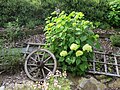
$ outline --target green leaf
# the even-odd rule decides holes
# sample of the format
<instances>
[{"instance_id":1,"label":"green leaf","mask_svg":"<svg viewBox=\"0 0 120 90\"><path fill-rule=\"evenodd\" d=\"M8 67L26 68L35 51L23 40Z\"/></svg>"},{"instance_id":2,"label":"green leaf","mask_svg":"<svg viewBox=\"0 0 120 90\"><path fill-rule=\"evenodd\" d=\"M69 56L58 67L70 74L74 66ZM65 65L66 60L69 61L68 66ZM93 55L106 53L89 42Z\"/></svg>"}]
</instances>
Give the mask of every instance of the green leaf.
<instances>
[{"instance_id":1,"label":"green leaf","mask_svg":"<svg viewBox=\"0 0 120 90\"><path fill-rule=\"evenodd\" d=\"M80 66L80 68L83 72L84 71L86 70L88 66L87 62L83 62Z\"/></svg>"},{"instance_id":2,"label":"green leaf","mask_svg":"<svg viewBox=\"0 0 120 90\"><path fill-rule=\"evenodd\" d=\"M82 56L81 60L83 61L87 61L87 58L84 56Z\"/></svg>"},{"instance_id":3,"label":"green leaf","mask_svg":"<svg viewBox=\"0 0 120 90\"><path fill-rule=\"evenodd\" d=\"M62 70L66 70L65 71L67 70L67 65L63 64Z\"/></svg>"},{"instance_id":4,"label":"green leaf","mask_svg":"<svg viewBox=\"0 0 120 90\"><path fill-rule=\"evenodd\" d=\"M64 46L64 49L67 50L67 46L68 45Z\"/></svg>"},{"instance_id":5,"label":"green leaf","mask_svg":"<svg viewBox=\"0 0 120 90\"><path fill-rule=\"evenodd\" d=\"M80 59L76 59L76 65L79 65L81 61Z\"/></svg>"},{"instance_id":6,"label":"green leaf","mask_svg":"<svg viewBox=\"0 0 120 90\"><path fill-rule=\"evenodd\" d=\"M73 52L74 51L69 51L68 55L69 54L72 54Z\"/></svg>"},{"instance_id":7,"label":"green leaf","mask_svg":"<svg viewBox=\"0 0 120 90\"><path fill-rule=\"evenodd\" d=\"M65 61L70 65L72 62L70 58L68 56L68 59L67 57Z\"/></svg>"},{"instance_id":8,"label":"green leaf","mask_svg":"<svg viewBox=\"0 0 120 90\"><path fill-rule=\"evenodd\" d=\"M100 49L100 45L97 41L97 43L95 43L95 47L98 49Z\"/></svg>"},{"instance_id":9,"label":"green leaf","mask_svg":"<svg viewBox=\"0 0 120 90\"><path fill-rule=\"evenodd\" d=\"M80 68L82 71L85 71L85 66L86 65L82 64L81 63Z\"/></svg>"},{"instance_id":10,"label":"green leaf","mask_svg":"<svg viewBox=\"0 0 120 90\"><path fill-rule=\"evenodd\" d=\"M81 35L83 33L79 31L80 32L76 32L75 35Z\"/></svg>"},{"instance_id":11,"label":"green leaf","mask_svg":"<svg viewBox=\"0 0 120 90\"><path fill-rule=\"evenodd\" d=\"M75 42L76 44L80 45L80 39L76 39Z\"/></svg>"},{"instance_id":12,"label":"green leaf","mask_svg":"<svg viewBox=\"0 0 120 90\"><path fill-rule=\"evenodd\" d=\"M77 59L74 57L73 56L71 63L72 61L72 65L75 61Z\"/></svg>"},{"instance_id":13,"label":"green leaf","mask_svg":"<svg viewBox=\"0 0 120 90\"><path fill-rule=\"evenodd\" d=\"M59 62L63 62L64 61L64 57L60 57L59 60Z\"/></svg>"},{"instance_id":14,"label":"green leaf","mask_svg":"<svg viewBox=\"0 0 120 90\"><path fill-rule=\"evenodd\" d=\"M73 38L72 36L69 40L70 43L73 43L75 40L74 36Z\"/></svg>"},{"instance_id":15,"label":"green leaf","mask_svg":"<svg viewBox=\"0 0 120 90\"><path fill-rule=\"evenodd\" d=\"M87 42L88 44L93 45L93 41L90 39L88 39Z\"/></svg>"},{"instance_id":16,"label":"green leaf","mask_svg":"<svg viewBox=\"0 0 120 90\"><path fill-rule=\"evenodd\" d=\"M84 41L86 41L87 37L88 36L83 36L79 39L83 42Z\"/></svg>"},{"instance_id":17,"label":"green leaf","mask_svg":"<svg viewBox=\"0 0 120 90\"><path fill-rule=\"evenodd\" d=\"M78 28L76 28L77 31L78 29L78 31L82 29Z\"/></svg>"}]
</instances>

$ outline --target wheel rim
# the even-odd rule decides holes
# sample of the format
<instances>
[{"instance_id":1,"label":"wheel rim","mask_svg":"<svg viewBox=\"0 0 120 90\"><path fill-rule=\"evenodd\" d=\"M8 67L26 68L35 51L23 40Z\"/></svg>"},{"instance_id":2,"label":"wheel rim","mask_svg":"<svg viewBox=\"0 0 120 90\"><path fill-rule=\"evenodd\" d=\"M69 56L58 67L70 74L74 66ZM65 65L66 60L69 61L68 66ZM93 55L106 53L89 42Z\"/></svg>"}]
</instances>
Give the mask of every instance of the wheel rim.
<instances>
[{"instance_id":1,"label":"wheel rim","mask_svg":"<svg viewBox=\"0 0 120 90\"><path fill-rule=\"evenodd\" d=\"M25 71L27 75L31 80L36 81L44 81L42 80L46 79L47 74L50 72L55 73L57 65L55 56L49 51L45 49L37 49L39 50L35 50L28 55L26 59L24 69L25 67Z\"/></svg>"}]
</instances>

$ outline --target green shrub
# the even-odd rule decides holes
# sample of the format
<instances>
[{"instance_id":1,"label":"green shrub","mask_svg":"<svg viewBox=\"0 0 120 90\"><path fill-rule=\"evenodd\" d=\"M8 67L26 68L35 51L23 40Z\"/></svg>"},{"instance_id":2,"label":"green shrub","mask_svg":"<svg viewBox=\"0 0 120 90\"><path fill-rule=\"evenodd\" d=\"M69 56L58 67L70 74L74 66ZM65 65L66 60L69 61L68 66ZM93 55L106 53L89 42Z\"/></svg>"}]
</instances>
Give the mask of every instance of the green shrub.
<instances>
[{"instance_id":1,"label":"green shrub","mask_svg":"<svg viewBox=\"0 0 120 90\"><path fill-rule=\"evenodd\" d=\"M23 59L21 57L20 49L16 49L16 48L15 49L11 49L11 48L2 48L2 49L0 49L0 52L1 54L0 54L0 64L2 64L3 65L3 67L0 66L0 70L3 69L7 70L7 69L12 69L15 70L14 67L16 67L17 68L19 65L20 60ZM17 66L17 67L16 67Z\"/></svg>"},{"instance_id":2,"label":"green shrub","mask_svg":"<svg viewBox=\"0 0 120 90\"><path fill-rule=\"evenodd\" d=\"M85 14L85 18L88 20L93 21L105 22L106 14L106 13L108 9L108 4L107 0L63 0L63 3L61 7L59 7L63 10L64 10L69 13L72 11L83 12Z\"/></svg>"},{"instance_id":3,"label":"green shrub","mask_svg":"<svg viewBox=\"0 0 120 90\"><path fill-rule=\"evenodd\" d=\"M16 70L17 66L18 68L19 66L20 63L19 63L22 58L21 53L21 49L13 48L5 47L5 40L4 39L0 39L0 70L6 70L11 69L12 71Z\"/></svg>"},{"instance_id":4,"label":"green shrub","mask_svg":"<svg viewBox=\"0 0 120 90\"><path fill-rule=\"evenodd\" d=\"M109 24L116 27L120 27L120 0L113 0L115 1L110 1L109 6L110 6L108 12L108 20Z\"/></svg>"},{"instance_id":5,"label":"green shrub","mask_svg":"<svg viewBox=\"0 0 120 90\"><path fill-rule=\"evenodd\" d=\"M47 24L45 27L46 40L47 44L49 44L51 45L47 48L54 53L63 69L65 69L75 74L84 74L88 67L88 63L87 61L88 59L92 59L93 53L93 48L95 44L94 42L96 41L97 43L97 39L99 36L94 34L94 32L90 29L93 29L93 25L92 22L86 21L83 18L84 14L81 12L74 12L74 11L68 15L64 12L64 11L59 14L48 17L46 23ZM57 13L55 12L51 13L53 14Z\"/></svg>"},{"instance_id":6,"label":"green shrub","mask_svg":"<svg viewBox=\"0 0 120 90\"><path fill-rule=\"evenodd\" d=\"M19 27L18 22L19 21L17 21L13 23L9 22L6 29L5 28L6 34L4 36L5 38L8 42L15 41L19 39L22 39L23 35L24 37L24 32L22 32L22 28Z\"/></svg>"},{"instance_id":7,"label":"green shrub","mask_svg":"<svg viewBox=\"0 0 120 90\"><path fill-rule=\"evenodd\" d=\"M119 46L120 48L120 35L112 35L110 38L112 45L117 46Z\"/></svg>"},{"instance_id":8,"label":"green shrub","mask_svg":"<svg viewBox=\"0 0 120 90\"><path fill-rule=\"evenodd\" d=\"M25 25L29 22L30 22L34 21L33 22L39 19L39 21L42 13L38 10L42 8L40 8L39 0L30 0L32 1L28 0L1 0L0 3L1 12L0 13L0 19L1 23L0 21L0 26L5 27L8 22L12 22L16 20L17 18L19 22L19 24L20 26ZM40 24L38 23L40 22L36 23L34 24Z\"/></svg>"},{"instance_id":9,"label":"green shrub","mask_svg":"<svg viewBox=\"0 0 120 90\"><path fill-rule=\"evenodd\" d=\"M46 16L50 14L51 12L55 10L55 6L57 5L56 2L58 1L50 0L0 0L0 6L1 10L0 15L0 27L5 27L8 22L14 22L17 18L18 20L18 24L21 26L25 26L29 28L34 28L34 26L41 24L44 20Z\"/></svg>"}]
</instances>

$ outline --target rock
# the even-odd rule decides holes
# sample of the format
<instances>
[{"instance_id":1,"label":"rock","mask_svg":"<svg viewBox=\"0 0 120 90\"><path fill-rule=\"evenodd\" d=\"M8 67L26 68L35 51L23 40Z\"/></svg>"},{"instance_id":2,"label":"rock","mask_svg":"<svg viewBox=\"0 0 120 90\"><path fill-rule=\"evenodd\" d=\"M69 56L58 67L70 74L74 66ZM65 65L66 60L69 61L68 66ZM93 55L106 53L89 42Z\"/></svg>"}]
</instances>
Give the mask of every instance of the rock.
<instances>
[{"instance_id":1,"label":"rock","mask_svg":"<svg viewBox=\"0 0 120 90\"><path fill-rule=\"evenodd\" d=\"M106 75L95 75L95 78L98 80L105 79L106 77Z\"/></svg>"},{"instance_id":2,"label":"rock","mask_svg":"<svg viewBox=\"0 0 120 90\"><path fill-rule=\"evenodd\" d=\"M108 87L118 88L119 87L120 89L120 78L117 79L117 80L109 84Z\"/></svg>"},{"instance_id":3,"label":"rock","mask_svg":"<svg viewBox=\"0 0 120 90\"><path fill-rule=\"evenodd\" d=\"M95 78L99 81L105 84L110 82L114 79L112 77L104 75L94 75Z\"/></svg>"},{"instance_id":4,"label":"rock","mask_svg":"<svg viewBox=\"0 0 120 90\"><path fill-rule=\"evenodd\" d=\"M90 79L85 78L81 78L79 81L79 83L77 87L78 90L103 90L107 87L105 85L97 81L95 78L91 77Z\"/></svg>"},{"instance_id":5,"label":"rock","mask_svg":"<svg viewBox=\"0 0 120 90\"><path fill-rule=\"evenodd\" d=\"M0 89L0 90L4 90L5 88L5 86L1 86Z\"/></svg>"}]
</instances>

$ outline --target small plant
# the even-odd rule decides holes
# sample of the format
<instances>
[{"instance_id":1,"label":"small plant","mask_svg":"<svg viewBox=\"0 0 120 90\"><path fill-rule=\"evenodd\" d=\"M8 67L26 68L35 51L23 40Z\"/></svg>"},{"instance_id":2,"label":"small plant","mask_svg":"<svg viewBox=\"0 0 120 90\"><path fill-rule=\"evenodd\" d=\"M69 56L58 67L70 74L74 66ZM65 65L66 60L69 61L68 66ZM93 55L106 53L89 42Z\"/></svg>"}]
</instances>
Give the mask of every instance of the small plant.
<instances>
[{"instance_id":1,"label":"small plant","mask_svg":"<svg viewBox=\"0 0 120 90\"><path fill-rule=\"evenodd\" d=\"M0 71L2 69L8 70L6 69L11 69L16 70L14 68L15 66L19 66L19 62L21 59L21 57L20 50L15 48L14 49L8 48L3 48L1 49L0 50L0 54L1 52L0 57L0 64L1 64L5 67L0 67Z\"/></svg>"},{"instance_id":2,"label":"small plant","mask_svg":"<svg viewBox=\"0 0 120 90\"><path fill-rule=\"evenodd\" d=\"M61 72L57 70L55 75L54 75L51 73L48 74L48 76L47 80L48 78L47 82L45 82L43 83L44 87L48 85L48 89L46 90L53 90L54 87L54 90L71 90L70 87L70 81L66 78L67 74L65 70L62 74Z\"/></svg>"},{"instance_id":3,"label":"small plant","mask_svg":"<svg viewBox=\"0 0 120 90\"><path fill-rule=\"evenodd\" d=\"M47 44L50 44L50 46L48 46L48 49L54 53L58 60L60 65L61 65L64 70L67 70L73 73L73 74L77 74L81 75L84 74L88 67L88 63L87 61L88 59L92 59L93 55L93 49L96 45L97 46L99 45L94 42L96 41L97 43L97 38L98 40L99 36L94 34L94 32L90 29L93 29L93 25L92 22L86 21L82 18L84 18L84 14L81 12L74 12L74 11L68 15L67 15L64 11L59 14L57 12L53 12L52 15L53 16L48 17L46 22L45 31Z\"/></svg>"},{"instance_id":4,"label":"small plant","mask_svg":"<svg viewBox=\"0 0 120 90\"><path fill-rule=\"evenodd\" d=\"M120 35L112 35L110 38L112 45L117 46L119 46L120 48Z\"/></svg>"},{"instance_id":5,"label":"small plant","mask_svg":"<svg viewBox=\"0 0 120 90\"><path fill-rule=\"evenodd\" d=\"M57 70L55 75L50 72L47 77L47 78L48 79L43 82L30 83L29 85L24 85L26 84L22 85L20 86L22 87L17 87L17 84L16 87L15 86L14 90L71 90L70 86L70 82L66 77L67 73L66 75L66 72L61 73L61 72Z\"/></svg>"},{"instance_id":6,"label":"small plant","mask_svg":"<svg viewBox=\"0 0 120 90\"><path fill-rule=\"evenodd\" d=\"M22 49L12 48L5 47L4 43L5 43L4 39L0 39L0 62L1 66L0 64L0 70L4 70L13 69L12 71L16 69L17 67L14 69L15 66L19 66L19 62L21 59L21 52L20 54L21 51L20 50Z\"/></svg>"},{"instance_id":7,"label":"small plant","mask_svg":"<svg viewBox=\"0 0 120 90\"><path fill-rule=\"evenodd\" d=\"M17 19L17 22L11 22L9 22L6 29L5 28L6 32L5 36L8 41L14 41L20 39L22 36L23 38L24 33L22 32L20 26L19 28L18 22L17 24L18 20Z\"/></svg>"},{"instance_id":8,"label":"small plant","mask_svg":"<svg viewBox=\"0 0 120 90\"><path fill-rule=\"evenodd\" d=\"M114 26L119 27L120 26L119 21L120 23L120 1L118 0L113 0L115 1L111 1L110 4L110 9L108 15L108 20L109 24Z\"/></svg>"}]
</instances>

